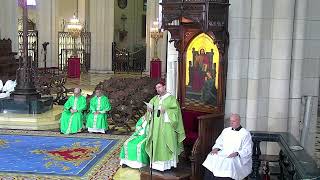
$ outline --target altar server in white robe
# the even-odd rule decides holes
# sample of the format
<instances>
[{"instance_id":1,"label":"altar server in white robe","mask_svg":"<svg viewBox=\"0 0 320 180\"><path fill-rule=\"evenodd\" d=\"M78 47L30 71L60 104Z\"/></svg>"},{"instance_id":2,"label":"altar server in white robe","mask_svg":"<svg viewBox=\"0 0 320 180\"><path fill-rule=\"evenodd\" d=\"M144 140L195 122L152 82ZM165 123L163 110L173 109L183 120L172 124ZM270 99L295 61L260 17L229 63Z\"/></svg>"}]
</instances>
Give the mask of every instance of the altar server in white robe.
<instances>
[{"instance_id":1,"label":"altar server in white robe","mask_svg":"<svg viewBox=\"0 0 320 180\"><path fill-rule=\"evenodd\" d=\"M224 129L220 135L217 139L215 144L212 148L212 151L208 155L206 159L202 165L207 168L205 175L205 180L209 180L214 179L217 177L225 179L231 179L240 180L245 178L251 173L252 169L252 141L250 132L248 131L240 125L240 116L237 114L232 114L230 118L230 127Z\"/></svg>"}]
</instances>

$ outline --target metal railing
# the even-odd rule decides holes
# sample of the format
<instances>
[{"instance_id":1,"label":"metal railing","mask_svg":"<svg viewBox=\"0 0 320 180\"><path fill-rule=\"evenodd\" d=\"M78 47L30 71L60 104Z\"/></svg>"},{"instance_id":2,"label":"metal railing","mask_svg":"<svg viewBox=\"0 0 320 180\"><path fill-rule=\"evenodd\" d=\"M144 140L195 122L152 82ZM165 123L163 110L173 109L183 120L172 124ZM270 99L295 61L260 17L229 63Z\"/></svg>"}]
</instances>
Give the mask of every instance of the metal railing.
<instances>
[{"instance_id":1,"label":"metal railing","mask_svg":"<svg viewBox=\"0 0 320 180\"><path fill-rule=\"evenodd\" d=\"M72 56L76 55L80 60L81 65L82 69L83 70L87 72L90 68L91 46L91 33L89 32L82 32L79 38L75 39L72 37L70 33L66 32L58 32L58 56L59 60L58 62L58 66L60 70L65 70L67 67L67 60Z\"/></svg>"},{"instance_id":2,"label":"metal railing","mask_svg":"<svg viewBox=\"0 0 320 180\"><path fill-rule=\"evenodd\" d=\"M124 72L128 73L133 72L138 72L142 74L146 67L146 48L144 47L140 48L133 52L131 52L127 49L121 49L117 47L115 42L113 42L112 45L112 69L115 73Z\"/></svg>"}]
</instances>

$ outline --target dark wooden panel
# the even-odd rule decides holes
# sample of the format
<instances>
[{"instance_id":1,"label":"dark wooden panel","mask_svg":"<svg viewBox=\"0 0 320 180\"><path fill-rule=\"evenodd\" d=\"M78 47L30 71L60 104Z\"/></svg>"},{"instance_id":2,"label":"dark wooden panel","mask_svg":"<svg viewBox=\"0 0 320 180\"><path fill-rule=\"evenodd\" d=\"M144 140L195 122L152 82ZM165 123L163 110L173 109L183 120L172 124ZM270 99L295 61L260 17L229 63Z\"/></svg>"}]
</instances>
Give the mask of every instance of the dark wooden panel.
<instances>
[{"instance_id":1,"label":"dark wooden panel","mask_svg":"<svg viewBox=\"0 0 320 180\"><path fill-rule=\"evenodd\" d=\"M204 167L202 165L206 157L211 150L213 145L214 145L215 141L222 131L224 127L224 114L207 114L209 115L199 116L198 119L199 126L198 131L198 138L195 143L193 147L191 159L192 167L192 179L202 179L204 171Z\"/></svg>"}]
</instances>

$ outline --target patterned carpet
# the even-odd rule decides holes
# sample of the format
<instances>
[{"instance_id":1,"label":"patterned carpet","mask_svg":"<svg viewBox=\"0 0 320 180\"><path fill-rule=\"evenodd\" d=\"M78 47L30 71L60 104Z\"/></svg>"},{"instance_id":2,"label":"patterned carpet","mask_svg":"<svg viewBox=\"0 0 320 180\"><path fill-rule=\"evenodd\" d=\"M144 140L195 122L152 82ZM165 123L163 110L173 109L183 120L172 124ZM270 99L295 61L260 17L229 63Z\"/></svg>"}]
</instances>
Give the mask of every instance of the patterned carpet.
<instances>
[{"instance_id":1,"label":"patterned carpet","mask_svg":"<svg viewBox=\"0 0 320 180\"><path fill-rule=\"evenodd\" d=\"M0 179L86 179L111 179L119 167L119 154L121 146L128 136L120 135L98 134L81 133L67 136L62 135L58 132L40 131L3 130L0 130Z\"/></svg>"}]
</instances>

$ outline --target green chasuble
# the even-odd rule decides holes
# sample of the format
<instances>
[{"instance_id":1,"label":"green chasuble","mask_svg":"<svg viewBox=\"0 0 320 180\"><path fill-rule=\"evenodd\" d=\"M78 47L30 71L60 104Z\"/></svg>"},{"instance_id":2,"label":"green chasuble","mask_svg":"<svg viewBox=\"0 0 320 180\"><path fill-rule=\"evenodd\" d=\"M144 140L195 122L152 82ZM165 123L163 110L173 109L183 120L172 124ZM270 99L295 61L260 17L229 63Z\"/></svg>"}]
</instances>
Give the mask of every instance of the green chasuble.
<instances>
[{"instance_id":1,"label":"green chasuble","mask_svg":"<svg viewBox=\"0 0 320 180\"><path fill-rule=\"evenodd\" d=\"M100 97L94 96L90 101L90 112L87 117L87 120L86 125L88 129L89 132L103 132L103 134L105 130L108 129L107 117L106 112L111 110L111 106L109 100L106 96L102 96ZM99 111L100 114L93 114L97 111Z\"/></svg>"},{"instance_id":2,"label":"green chasuble","mask_svg":"<svg viewBox=\"0 0 320 180\"><path fill-rule=\"evenodd\" d=\"M149 103L154 105L154 119L149 118L153 123L150 124L150 130L147 137L146 148L147 153L151 158L152 147L151 149L153 143L153 150L152 159L153 169L156 169L162 171L169 169L172 167L176 167L178 159L178 155L183 151L183 141L185 138L185 134L180 107L175 97L167 93L161 97L158 95L152 98ZM158 118L157 116L157 112L161 107L165 109L165 114L160 113Z\"/></svg>"},{"instance_id":3,"label":"green chasuble","mask_svg":"<svg viewBox=\"0 0 320 180\"><path fill-rule=\"evenodd\" d=\"M149 163L149 159L147 154L145 150L146 135L148 130L148 123L146 119L145 121L145 116L142 116L136 124L136 129L135 131L124 143L120 153L120 165L125 164L132 168L140 168L147 165Z\"/></svg>"},{"instance_id":4,"label":"green chasuble","mask_svg":"<svg viewBox=\"0 0 320 180\"><path fill-rule=\"evenodd\" d=\"M82 128L83 124L83 116L82 111L86 109L86 99L84 96L74 97L76 96L71 96L64 105L64 110L62 113L62 115L60 121L60 129L62 133L66 134L75 133L79 132ZM78 111L72 114L70 110L72 109L76 109Z\"/></svg>"}]
</instances>

